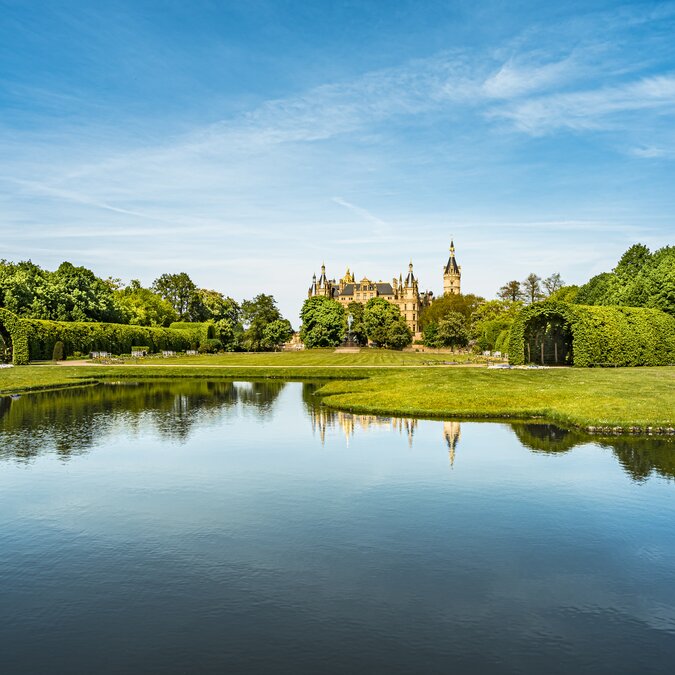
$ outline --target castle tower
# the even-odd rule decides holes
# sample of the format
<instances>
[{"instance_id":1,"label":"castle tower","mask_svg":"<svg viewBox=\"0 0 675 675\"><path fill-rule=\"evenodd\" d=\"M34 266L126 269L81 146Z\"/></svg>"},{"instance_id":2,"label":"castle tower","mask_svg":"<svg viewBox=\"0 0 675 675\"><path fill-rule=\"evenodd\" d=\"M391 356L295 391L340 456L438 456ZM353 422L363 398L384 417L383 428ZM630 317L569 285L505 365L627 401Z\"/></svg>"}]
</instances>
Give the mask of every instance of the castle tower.
<instances>
[{"instance_id":1,"label":"castle tower","mask_svg":"<svg viewBox=\"0 0 675 675\"><path fill-rule=\"evenodd\" d=\"M334 282L328 279L325 272L325 264L322 264L321 269L321 274L317 282L316 274L314 274L310 288L308 293L308 297L320 296L331 297L333 293L333 286Z\"/></svg>"},{"instance_id":2,"label":"castle tower","mask_svg":"<svg viewBox=\"0 0 675 675\"><path fill-rule=\"evenodd\" d=\"M454 242L451 240L450 251L450 256L447 263L444 268L443 280L444 284L444 295L455 294L460 294L461 282L461 266L458 266L455 257L455 251Z\"/></svg>"}]
</instances>

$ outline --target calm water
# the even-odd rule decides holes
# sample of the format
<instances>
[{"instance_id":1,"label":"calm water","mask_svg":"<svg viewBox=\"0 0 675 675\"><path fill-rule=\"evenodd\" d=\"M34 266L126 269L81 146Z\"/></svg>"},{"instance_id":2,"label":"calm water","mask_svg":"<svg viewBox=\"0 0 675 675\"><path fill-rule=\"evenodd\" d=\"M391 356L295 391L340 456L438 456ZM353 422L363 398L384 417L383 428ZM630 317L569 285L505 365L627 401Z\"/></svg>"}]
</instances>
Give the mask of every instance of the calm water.
<instances>
[{"instance_id":1,"label":"calm water","mask_svg":"<svg viewBox=\"0 0 675 675\"><path fill-rule=\"evenodd\" d=\"M594 440L544 425L397 420L332 413L316 404L312 384L175 382L113 385L0 400L0 669L5 673L199 673L203 672L348 673L673 673L675 667L675 442L655 439Z\"/></svg>"}]
</instances>

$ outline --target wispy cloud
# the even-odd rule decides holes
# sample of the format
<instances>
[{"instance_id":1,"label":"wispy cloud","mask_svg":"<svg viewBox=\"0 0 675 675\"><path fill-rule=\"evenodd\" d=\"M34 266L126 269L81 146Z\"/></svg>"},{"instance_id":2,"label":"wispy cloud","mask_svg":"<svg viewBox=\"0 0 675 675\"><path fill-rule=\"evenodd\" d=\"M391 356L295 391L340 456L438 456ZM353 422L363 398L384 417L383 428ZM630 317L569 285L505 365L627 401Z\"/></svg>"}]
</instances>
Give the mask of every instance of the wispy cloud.
<instances>
[{"instance_id":1,"label":"wispy cloud","mask_svg":"<svg viewBox=\"0 0 675 675\"><path fill-rule=\"evenodd\" d=\"M663 75L649 77L615 86L536 97L501 108L490 111L488 115L493 118L501 117L511 121L519 130L534 134L548 133L562 129L583 130L591 130L605 128L621 128L628 122L619 118L620 114L625 113L650 111L660 114L675 116L675 75Z\"/></svg>"},{"instance_id":2,"label":"wispy cloud","mask_svg":"<svg viewBox=\"0 0 675 675\"><path fill-rule=\"evenodd\" d=\"M387 227L387 222L376 216L366 209L351 203L339 197L332 197L333 202L346 208L355 213L363 219L381 228Z\"/></svg>"}]
</instances>

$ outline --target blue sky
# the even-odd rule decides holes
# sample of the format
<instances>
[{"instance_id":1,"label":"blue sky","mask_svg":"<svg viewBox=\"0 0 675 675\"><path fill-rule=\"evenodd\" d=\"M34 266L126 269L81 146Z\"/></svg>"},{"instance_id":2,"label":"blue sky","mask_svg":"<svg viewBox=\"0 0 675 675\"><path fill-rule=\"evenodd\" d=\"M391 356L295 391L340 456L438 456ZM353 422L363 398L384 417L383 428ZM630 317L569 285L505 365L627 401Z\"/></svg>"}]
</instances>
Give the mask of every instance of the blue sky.
<instances>
[{"instance_id":1,"label":"blue sky","mask_svg":"<svg viewBox=\"0 0 675 675\"><path fill-rule=\"evenodd\" d=\"M325 259L329 276L341 276L348 264L358 277L390 279L412 260L423 287L439 292L450 238L454 235L465 291L493 297L500 284L533 271L545 277L556 270L571 284L612 267L623 250L638 240L656 248L675 241L675 2L593 2L279 1L41 2L0 0L0 258L32 260L51 269L65 259L89 266L102 276L137 278L148 284L162 272L187 271L198 284L240 298L271 291L294 324L312 275Z\"/></svg>"}]
</instances>

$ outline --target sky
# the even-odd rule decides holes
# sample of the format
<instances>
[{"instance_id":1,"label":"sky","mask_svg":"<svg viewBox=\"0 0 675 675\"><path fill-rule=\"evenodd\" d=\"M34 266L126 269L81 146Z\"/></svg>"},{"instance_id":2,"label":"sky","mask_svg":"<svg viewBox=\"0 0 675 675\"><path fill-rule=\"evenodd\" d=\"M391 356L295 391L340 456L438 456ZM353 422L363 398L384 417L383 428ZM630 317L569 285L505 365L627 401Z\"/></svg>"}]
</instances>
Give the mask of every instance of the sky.
<instances>
[{"instance_id":1,"label":"sky","mask_svg":"<svg viewBox=\"0 0 675 675\"><path fill-rule=\"evenodd\" d=\"M238 299L271 292L294 325L314 272L325 262L328 276L340 278L348 267L360 278L391 280L413 262L422 288L442 293L442 270L453 237L462 271L462 290L492 298L505 281L559 272L567 283L582 283L595 274L612 269L624 249L640 241L655 249L675 242L675 2L459 2L428 0L214 0L0 1L0 259L31 260L51 270L64 260L92 268L99 276L151 282L163 272L187 272L199 287L213 288Z\"/></svg>"}]
</instances>

